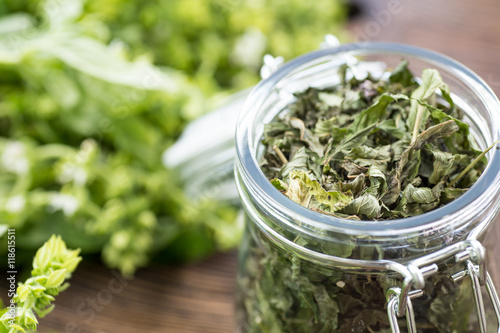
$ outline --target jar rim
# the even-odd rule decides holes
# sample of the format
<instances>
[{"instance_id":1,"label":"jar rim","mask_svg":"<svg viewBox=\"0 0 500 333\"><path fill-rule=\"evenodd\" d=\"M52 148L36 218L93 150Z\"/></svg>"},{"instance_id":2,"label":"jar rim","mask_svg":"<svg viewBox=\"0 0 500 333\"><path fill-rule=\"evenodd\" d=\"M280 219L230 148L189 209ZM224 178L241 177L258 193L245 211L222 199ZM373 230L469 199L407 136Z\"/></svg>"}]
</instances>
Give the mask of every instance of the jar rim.
<instances>
[{"instance_id":1,"label":"jar rim","mask_svg":"<svg viewBox=\"0 0 500 333\"><path fill-rule=\"evenodd\" d=\"M450 225L455 221L464 219L478 209L484 208L487 203L491 203L500 188L500 150L496 149L489 152L489 162L481 176L470 189L454 201L436 209L417 216L391 220L371 221L353 221L325 214L308 209L292 201L275 189L261 170L256 154L250 126L266 96L278 83L299 67L325 57L337 57L360 54L409 56L449 68L464 82L474 89L475 97L479 98L485 105L490 117L495 120L493 123L492 142L500 140L500 102L491 88L480 77L467 67L449 57L434 51L404 44L381 42L360 42L340 45L336 47L314 51L303 55L288 62L267 78L261 81L249 95L239 117L236 133L236 167L249 191L270 211L278 212L287 218L304 224L345 234L358 235L362 234L392 236L439 226ZM465 214L466 208L469 214Z\"/></svg>"}]
</instances>

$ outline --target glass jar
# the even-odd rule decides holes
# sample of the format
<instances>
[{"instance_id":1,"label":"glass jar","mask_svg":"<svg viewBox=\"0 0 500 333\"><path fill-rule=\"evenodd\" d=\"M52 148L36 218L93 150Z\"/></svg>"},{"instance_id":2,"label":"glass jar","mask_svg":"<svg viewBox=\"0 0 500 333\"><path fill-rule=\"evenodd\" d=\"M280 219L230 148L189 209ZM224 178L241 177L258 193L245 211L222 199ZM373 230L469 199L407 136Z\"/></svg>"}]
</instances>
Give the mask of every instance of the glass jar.
<instances>
[{"instance_id":1,"label":"glass jar","mask_svg":"<svg viewBox=\"0 0 500 333\"><path fill-rule=\"evenodd\" d=\"M346 63L355 68L354 75L365 75L366 71L383 76L385 69L396 66L402 58L408 60L412 71L419 74L423 68L436 68L450 88L455 102L463 111L477 143L483 150L500 138L500 102L486 83L466 67L447 57L424 49L398 44L369 42L342 45L312 52L290 61L258 84L248 97L237 126L235 171L238 190L246 215L246 231L240 250L237 283L237 309L238 331L247 333L260 332L397 332L407 330L411 332L442 332L497 331L500 311L494 285L500 286L500 266L494 256L499 254L500 221L498 217L500 201L500 150L493 149L487 153L488 164L481 177L465 194L445 206L418 216L388 221L356 221L341 219L310 210L290 200L273 187L260 169L259 162L262 150L261 138L264 124L271 122L286 106L295 100L293 93L311 87L325 88L339 83L337 72L340 66Z\"/></svg>"}]
</instances>

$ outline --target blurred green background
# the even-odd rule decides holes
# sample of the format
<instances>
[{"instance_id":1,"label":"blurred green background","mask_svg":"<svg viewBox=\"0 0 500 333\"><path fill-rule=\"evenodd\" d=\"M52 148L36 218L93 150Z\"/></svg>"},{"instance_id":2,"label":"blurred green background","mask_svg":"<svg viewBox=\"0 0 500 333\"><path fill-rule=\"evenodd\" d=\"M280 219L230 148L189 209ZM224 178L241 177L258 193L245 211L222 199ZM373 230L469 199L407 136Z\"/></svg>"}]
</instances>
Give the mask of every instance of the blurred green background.
<instances>
[{"instance_id":1,"label":"blurred green background","mask_svg":"<svg viewBox=\"0 0 500 333\"><path fill-rule=\"evenodd\" d=\"M18 261L31 261L34 251L54 233L61 235L71 249L79 247L86 256L100 256L108 266L129 275L152 260L194 260L215 251L234 247L239 239L240 227L236 222L237 208L208 200L194 201L185 196L174 172L163 168L160 156L175 140L189 121L210 110L220 98L257 83L262 56L267 53L289 59L317 48L325 34L330 33L343 37L342 28L347 15L346 5L340 0L168 0L160 1L124 0L3 0L0 4L0 225L16 228ZM0 245L0 254L7 250L7 245Z\"/></svg>"}]
</instances>

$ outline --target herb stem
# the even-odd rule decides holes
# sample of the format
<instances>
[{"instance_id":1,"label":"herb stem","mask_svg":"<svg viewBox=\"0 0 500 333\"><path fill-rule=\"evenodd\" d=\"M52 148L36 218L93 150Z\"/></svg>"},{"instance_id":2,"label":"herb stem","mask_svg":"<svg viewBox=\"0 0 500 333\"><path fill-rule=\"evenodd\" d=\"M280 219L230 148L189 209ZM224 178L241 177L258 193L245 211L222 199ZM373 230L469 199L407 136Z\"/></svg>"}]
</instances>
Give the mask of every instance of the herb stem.
<instances>
[{"instance_id":1,"label":"herb stem","mask_svg":"<svg viewBox=\"0 0 500 333\"><path fill-rule=\"evenodd\" d=\"M280 159L283 163L283 164L287 164L288 162L287 158L285 156L276 144L275 146L274 144L273 149L276 153Z\"/></svg>"},{"instance_id":2,"label":"herb stem","mask_svg":"<svg viewBox=\"0 0 500 333\"><path fill-rule=\"evenodd\" d=\"M477 163L485 156L488 151L489 151L498 144L500 144L500 140L499 140L497 141L496 141L485 150L477 157L474 160L474 161L465 168L449 185L451 187L456 183Z\"/></svg>"},{"instance_id":3,"label":"herb stem","mask_svg":"<svg viewBox=\"0 0 500 333\"><path fill-rule=\"evenodd\" d=\"M412 135L411 145L413 145L415 142L419 134L420 123L421 123L423 116L424 110L425 112L425 108L423 105L419 104L415 122Z\"/></svg>"}]
</instances>

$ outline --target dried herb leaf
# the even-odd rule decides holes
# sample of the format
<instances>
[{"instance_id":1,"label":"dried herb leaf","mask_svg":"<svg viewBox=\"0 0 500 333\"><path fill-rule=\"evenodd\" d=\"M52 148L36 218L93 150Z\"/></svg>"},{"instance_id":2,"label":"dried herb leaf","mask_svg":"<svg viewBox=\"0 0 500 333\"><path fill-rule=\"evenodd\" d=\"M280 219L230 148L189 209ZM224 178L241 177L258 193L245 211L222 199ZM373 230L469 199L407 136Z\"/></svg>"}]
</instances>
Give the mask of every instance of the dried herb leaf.
<instances>
[{"instance_id":1,"label":"dried herb leaf","mask_svg":"<svg viewBox=\"0 0 500 333\"><path fill-rule=\"evenodd\" d=\"M443 81L438 71L433 69L424 69L422 75L422 82L420 86L411 94L412 101L411 102L411 107L407 122L409 130L413 130L417 121L417 117L419 105L419 101L424 101L428 98L432 96L438 88L442 88L446 89ZM424 114L420 120L420 124L425 124L426 120L428 116L428 111L424 111Z\"/></svg>"},{"instance_id":2,"label":"dried herb leaf","mask_svg":"<svg viewBox=\"0 0 500 333\"><path fill-rule=\"evenodd\" d=\"M398 83L402 85L404 87L408 87L413 85L414 83L414 79L413 75L409 69L408 66L408 61L406 60L402 60L398 66L396 66L389 77L389 81L392 83Z\"/></svg>"},{"instance_id":3,"label":"dried herb leaf","mask_svg":"<svg viewBox=\"0 0 500 333\"><path fill-rule=\"evenodd\" d=\"M380 213L381 207L377 198L371 194L367 193L367 194L361 196L353 200L348 206L344 208L343 212L350 215L365 216L371 219L374 219L378 217Z\"/></svg>"},{"instance_id":4,"label":"dried herb leaf","mask_svg":"<svg viewBox=\"0 0 500 333\"><path fill-rule=\"evenodd\" d=\"M337 191L325 191L317 181L311 180L306 172L298 170L294 170L290 174L288 187L285 194L288 197L292 200L306 207L313 207L328 212L334 212L348 205L352 199L352 194L348 191L344 193Z\"/></svg>"},{"instance_id":5,"label":"dried herb leaf","mask_svg":"<svg viewBox=\"0 0 500 333\"><path fill-rule=\"evenodd\" d=\"M386 109L389 104L394 101L400 99L404 99L408 100L408 96L401 94L396 95L382 94L376 102L366 109L363 110L355 119L353 123L349 128L349 132L352 133L358 132L384 119L387 115Z\"/></svg>"}]
</instances>

